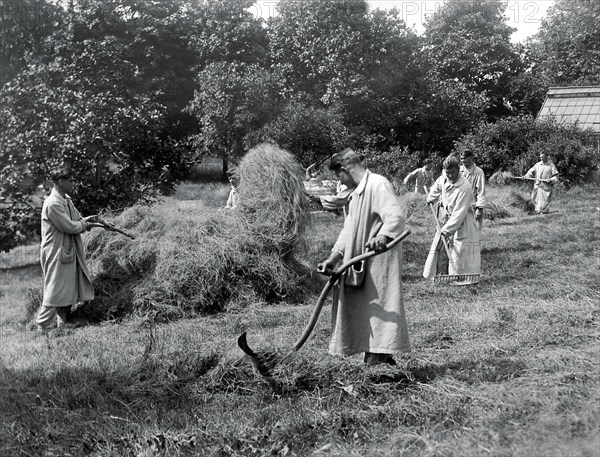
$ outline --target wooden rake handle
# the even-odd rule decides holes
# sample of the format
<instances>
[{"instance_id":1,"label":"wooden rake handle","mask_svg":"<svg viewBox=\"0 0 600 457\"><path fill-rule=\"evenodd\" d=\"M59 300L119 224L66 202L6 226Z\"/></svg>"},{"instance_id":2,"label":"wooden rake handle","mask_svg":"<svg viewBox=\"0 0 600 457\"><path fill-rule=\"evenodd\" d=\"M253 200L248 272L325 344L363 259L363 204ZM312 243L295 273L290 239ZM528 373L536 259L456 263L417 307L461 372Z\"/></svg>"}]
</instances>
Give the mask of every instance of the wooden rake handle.
<instances>
[{"instance_id":1,"label":"wooden rake handle","mask_svg":"<svg viewBox=\"0 0 600 457\"><path fill-rule=\"evenodd\" d=\"M293 351L298 351L304 344L312 332L315 326L328 294L336 283L347 269L356 264L371 257L375 256L391 249L411 234L411 230L406 230L396 238L386 245L384 249L380 251L368 251L351 259L344 263L332 274L321 293L316 305L303 333L293 346Z\"/></svg>"},{"instance_id":2,"label":"wooden rake handle","mask_svg":"<svg viewBox=\"0 0 600 457\"><path fill-rule=\"evenodd\" d=\"M435 212L434 207L432 203L427 204L430 206L432 214L436 224L437 230L439 234L448 257L449 263L451 263L454 270L456 271L456 268L452 259L448 245L445 237L442 233L441 226L439 222L438 218Z\"/></svg>"},{"instance_id":3,"label":"wooden rake handle","mask_svg":"<svg viewBox=\"0 0 600 457\"><path fill-rule=\"evenodd\" d=\"M135 236L107 222L100 218L97 218L97 223L101 224L104 229L108 231L113 231L119 233L132 239L135 239Z\"/></svg>"},{"instance_id":4,"label":"wooden rake handle","mask_svg":"<svg viewBox=\"0 0 600 457\"><path fill-rule=\"evenodd\" d=\"M522 177L511 177L510 179L514 180L533 181L538 181L548 183L552 182L551 181L550 179L534 178Z\"/></svg>"}]
</instances>

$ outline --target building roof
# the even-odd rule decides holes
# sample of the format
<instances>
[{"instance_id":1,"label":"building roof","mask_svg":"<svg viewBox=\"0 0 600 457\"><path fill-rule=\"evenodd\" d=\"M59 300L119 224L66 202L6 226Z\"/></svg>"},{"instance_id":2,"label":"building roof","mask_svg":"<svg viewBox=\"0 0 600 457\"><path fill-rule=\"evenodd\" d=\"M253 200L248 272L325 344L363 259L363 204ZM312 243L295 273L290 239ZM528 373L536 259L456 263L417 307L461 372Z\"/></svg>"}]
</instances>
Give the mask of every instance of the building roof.
<instances>
[{"instance_id":1,"label":"building roof","mask_svg":"<svg viewBox=\"0 0 600 457\"><path fill-rule=\"evenodd\" d=\"M584 130L591 129L598 135L600 135L600 86L582 86L578 87L553 87L549 88L546 98L537 116L538 119L552 116L560 123L576 124Z\"/></svg>"}]
</instances>

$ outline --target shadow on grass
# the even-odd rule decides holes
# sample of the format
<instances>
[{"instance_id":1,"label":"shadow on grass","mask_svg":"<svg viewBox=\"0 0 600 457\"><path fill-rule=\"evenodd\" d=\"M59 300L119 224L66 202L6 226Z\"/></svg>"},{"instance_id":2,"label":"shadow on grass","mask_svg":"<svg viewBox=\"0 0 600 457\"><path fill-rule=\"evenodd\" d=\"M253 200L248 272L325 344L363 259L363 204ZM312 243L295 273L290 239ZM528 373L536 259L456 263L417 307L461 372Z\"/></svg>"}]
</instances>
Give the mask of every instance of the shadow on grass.
<instances>
[{"instance_id":1,"label":"shadow on grass","mask_svg":"<svg viewBox=\"0 0 600 457\"><path fill-rule=\"evenodd\" d=\"M526 251L535 250L539 251L541 249L545 247L538 243L533 243L525 242L523 243L518 243L512 245L508 248L504 246L486 247L482 247L481 252L482 255L493 254L503 254L513 252L522 252Z\"/></svg>"}]
</instances>

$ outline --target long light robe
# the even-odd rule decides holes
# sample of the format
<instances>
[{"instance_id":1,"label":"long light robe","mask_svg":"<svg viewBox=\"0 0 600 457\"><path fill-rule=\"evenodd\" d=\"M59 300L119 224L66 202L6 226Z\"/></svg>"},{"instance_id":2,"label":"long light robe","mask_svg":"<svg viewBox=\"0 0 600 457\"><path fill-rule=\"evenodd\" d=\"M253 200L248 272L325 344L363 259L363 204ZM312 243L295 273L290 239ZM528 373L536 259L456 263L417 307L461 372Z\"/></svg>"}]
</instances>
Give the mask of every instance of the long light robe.
<instances>
[{"instance_id":1,"label":"long light robe","mask_svg":"<svg viewBox=\"0 0 600 457\"><path fill-rule=\"evenodd\" d=\"M54 188L43 204L41 222L41 248L40 257L44 280L43 305L49 307L58 307L71 306L81 301L87 301L95 298L90 274L86 264L86 254L80 233L86 231L87 225L84 221L68 196L62 197ZM63 263L65 255L70 252L74 253L73 262Z\"/></svg>"},{"instance_id":2,"label":"long light robe","mask_svg":"<svg viewBox=\"0 0 600 457\"><path fill-rule=\"evenodd\" d=\"M551 201L555 183L558 182L558 171L554 163L549 161L546 163L540 161L533 166L525 175L525 177L538 179L534 184L532 194L532 198L535 203L535 212L542 213L548 212ZM540 179L549 180L551 181L547 182L540 181Z\"/></svg>"},{"instance_id":3,"label":"long light robe","mask_svg":"<svg viewBox=\"0 0 600 457\"><path fill-rule=\"evenodd\" d=\"M233 209L237 208L238 200L239 199L238 192L235 186L232 185L230 191L227 202L226 201L225 209Z\"/></svg>"},{"instance_id":4,"label":"long light robe","mask_svg":"<svg viewBox=\"0 0 600 457\"><path fill-rule=\"evenodd\" d=\"M460 171L464 178L469 182L475 201L475 207L480 208L485 208L487 203L486 188L485 175L482 169L473 164L470 168L468 168L461 164Z\"/></svg>"},{"instance_id":5,"label":"long light robe","mask_svg":"<svg viewBox=\"0 0 600 457\"><path fill-rule=\"evenodd\" d=\"M475 201L475 208L485 208L487 203L487 198L485 188L485 175L482 169L473 164L468 168L462 164L460 168L460 171L464 178L470 183ZM478 228L480 231L482 228L482 222L481 220L477 222Z\"/></svg>"},{"instance_id":6,"label":"long light robe","mask_svg":"<svg viewBox=\"0 0 600 457\"><path fill-rule=\"evenodd\" d=\"M343 284L344 276L334 290L332 314L332 335L329 347L329 352L336 355L350 355L361 352L388 354L400 351L410 351L410 346L402 293L402 279L401 275L402 257L401 245L398 245L391 250L373 257L365 261L365 277L363 287L354 287ZM367 170L365 175L352 194L347 217L333 249L343 254L344 262L365 252L367 242L377 235L385 235L393 239L401 234L404 228L404 215L391 183L384 177Z\"/></svg>"},{"instance_id":7,"label":"long light robe","mask_svg":"<svg viewBox=\"0 0 600 457\"><path fill-rule=\"evenodd\" d=\"M409 183L414 180L415 182L414 193L426 194L429 189L433 183L433 173L429 171L424 167L415 169L415 170L407 175L403 181L406 186ZM427 188L427 191L424 189Z\"/></svg>"},{"instance_id":8,"label":"long light robe","mask_svg":"<svg viewBox=\"0 0 600 457\"><path fill-rule=\"evenodd\" d=\"M475 200L469 183L461 174L454 184L443 173L434 183L426 199L427 203L432 203L441 198L441 203L448 216L447 220L442 226L442 232L452 234L451 243L449 247L450 254L448 274L452 275L465 274L480 274L481 270L480 247L480 232L476 223L473 211ZM430 279L436 275L438 248L440 241L440 235L437 230L424 267L423 276Z\"/></svg>"},{"instance_id":9,"label":"long light robe","mask_svg":"<svg viewBox=\"0 0 600 457\"><path fill-rule=\"evenodd\" d=\"M338 181L336 189L336 195L329 195L319 196L320 201L321 205L324 209L328 211L337 212L341 210L346 217L348 210L348 204L352 193L354 189L353 188L349 188Z\"/></svg>"}]
</instances>

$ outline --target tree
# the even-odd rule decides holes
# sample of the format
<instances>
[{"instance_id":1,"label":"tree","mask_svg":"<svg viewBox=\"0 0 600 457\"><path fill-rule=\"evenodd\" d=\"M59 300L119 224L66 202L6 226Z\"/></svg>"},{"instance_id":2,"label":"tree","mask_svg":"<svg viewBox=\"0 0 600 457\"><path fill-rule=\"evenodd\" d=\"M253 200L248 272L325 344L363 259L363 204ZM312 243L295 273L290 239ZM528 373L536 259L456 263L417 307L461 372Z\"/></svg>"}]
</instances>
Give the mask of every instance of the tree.
<instances>
[{"instance_id":1,"label":"tree","mask_svg":"<svg viewBox=\"0 0 600 457\"><path fill-rule=\"evenodd\" d=\"M20 0L3 2L0 6L0 86L14 78L30 61L44 55L45 40L64 25L65 12L61 7L42 0Z\"/></svg>"},{"instance_id":2,"label":"tree","mask_svg":"<svg viewBox=\"0 0 600 457\"><path fill-rule=\"evenodd\" d=\"M485 95L491 100L487 115L492 119L511 113L509 106L511 100L506 100L510 93L509 87L511 80L522 72L524 68L516 48L510 42L510 36L514 30L506 24L507 18L503 15L507 4L495 1L477 0L466 2L459 0L450 0L425 22L425 35L428 55L433 67L440 75L440 79L456 79L478 93Z\"/></svg>"},{"instance_id":3,"label":"tree","mask_svg":"<svg viewBox=\"0 0 600 457\"><path fill-rule=\"evenodd\" d=\"M5 247L14 244L23 233L23 223L35 216L35 209L26 207L38 185L46 180L49 168L57 164L67 164L75 171L78 205L86 212L95 212L103 208L118 208L168 189L187 169L184 152L169 138L163 136L166 107L154 101L153 93L140 93L135 89L141 86L136 65L123 58L128 49L126 43L113 36L102 39L60 42L60 50L53 60L31 65L11 81L5 84L0 92L0 197L8 207L2 214L2 224L12 227L0 242Z\"/></svg>"},{"instance_id":4,"label":"tree","mask_svg":"<svg viewBox=\"0 0 600 457\"><path fill-rule=\"evenodd\" d=\"M198 53L199 63L196 70L201 70L211 63L222 62L236 62L250 64L266 65L268 60L268 42L267 33L262 19L254 17L248 9L256 2L252 0L208 0L198 9L192 32L191 42Z\"/></svg>"},{"instance_id":5,"label":"tree","mask_svg":"<svg viewBox=\"0 0 600 457\"><path fill-rule=\"evenodd\" d=\"M326 107L319 107L311 106L298 99L290 101L276 118L261 129L252 140L257 143L265 141L272 142L289 151L299 159L306 167L313 163L318 163L347 146L351 136L344 123L343 116L338 107L334 106Z\"/></svg>"},{"instance_id":6,"label":"tree","mask_svg":"<svg viewBox=\"0 0 600 457\"><path fill-rule=\"evenodd\" d=\"M276 116L280 109L279 95L277 77L258 65L233 62L219 62L209 64L198 74L195 96L188 109L195 117L200 125L199 132L192 140L195 147L201 154L221 157L225 160L237 161L251 144L246 140Z\"/></svg>"},{"instance_id":7,"label":"tree","mask_svg":"<svg viewBox=\"0 0 600 457\"><path fill-rule=\"evenodd\" d=\"M339 98L363 86L364 60L368 54L362 51L365 45L364 39L368 29L367 15L368 5L364 0L333 0L329 1L309 0L301 2L294 0L280 0L277 6L279 15L270 19L267 30L270 44L270 57L273 63L275 72L281 75L285 95L303 93L312 95L315 101L327 104L336 102Z\"/></svg>"},{"instance_id":8,"label":"tree","mask_svg":"<svg viewBox=\"0 0 600 457\"><path fill-rule=\"evenodd\" d=\"M549 9L546 17L542 21L539 31L527 44L534 62L533 73L540 78L546 86L593 85L600 85L600 29L598 25L600 21L600 2L593 0L556 0L553 6Z\"/></svg>"}]
</instances>

